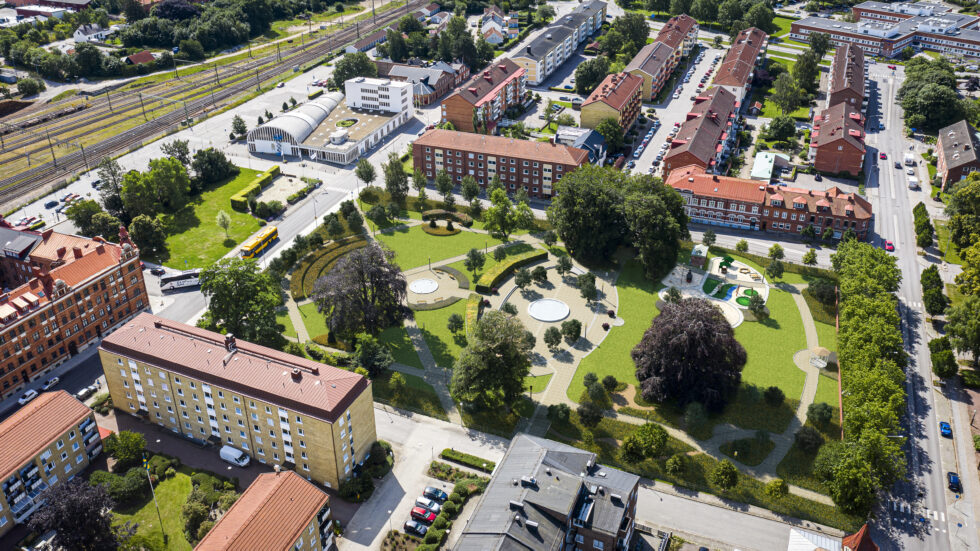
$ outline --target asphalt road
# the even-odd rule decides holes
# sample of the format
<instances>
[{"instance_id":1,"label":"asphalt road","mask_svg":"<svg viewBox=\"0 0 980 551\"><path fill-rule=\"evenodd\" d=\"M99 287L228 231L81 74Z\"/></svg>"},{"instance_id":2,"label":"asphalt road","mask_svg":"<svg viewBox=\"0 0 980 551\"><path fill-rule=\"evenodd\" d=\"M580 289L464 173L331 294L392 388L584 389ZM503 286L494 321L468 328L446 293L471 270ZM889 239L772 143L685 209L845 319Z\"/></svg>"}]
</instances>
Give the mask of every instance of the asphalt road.
<instances>
[{"instance_id":1,"label":"asphalt road","mask_svg":"<svg viewBox=\"0 0 980 551\"><path fill-rule=\"evenodd\" d=\"M871 64L870 78L877 83L881 98L869 102L869 128L876 128L879 121L884 123L884 131L870 131L867 136L866 189L874 207L875 221L873 244L880 245L887 239L895 243L897 262L903 276L899 291L899 309L909 362L906 384L908 409L906 428L909 481L899 484L881 500L873 526L882 549L906 549L937 550L978 548L976 525L971 515L950 507L960 499L946 488L946 472L955 470L955 456L946 459L941 452L937 413L933 390L931 368L919 277L924 265L917 253L911 210L915 202L929 200L927 192L908 190L904 170L895 169L892 164L918 143L906 140L902 132L901 110L895 96L904 79L902 67L892 72L883 64ZM966 472L963 481L966 496L977 496L976 476ZM886 161L878 158L882 151L887 155Z\"/></svg>"}]
</instances>

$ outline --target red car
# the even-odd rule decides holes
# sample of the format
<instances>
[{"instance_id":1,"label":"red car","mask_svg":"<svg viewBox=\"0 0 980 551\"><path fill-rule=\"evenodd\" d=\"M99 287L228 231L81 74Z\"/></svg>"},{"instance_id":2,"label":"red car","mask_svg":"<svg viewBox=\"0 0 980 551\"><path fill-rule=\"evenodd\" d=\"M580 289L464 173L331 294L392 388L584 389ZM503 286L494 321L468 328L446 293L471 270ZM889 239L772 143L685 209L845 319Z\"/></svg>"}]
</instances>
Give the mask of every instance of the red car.
<instances>
[{"instance_id":1,"label":"red car","mask_svg":"<svg viewBox=\"0 0 980 551\"><path fill-rule=\"evenodd\" d=\"M887 65L888 69L895 70L896 68L896 66L894 65Z\"/></svg>"},{"instance_id":2,"label":"red car","mask_svg":"<svg viewBox=\"0 0 980 551\"><path fill-rule=\"evenodd\" d=\"M427 509L420 507L414 507L411 511L411 517L415 520L430 524L436 519L436 514L427 510Z\"/></svg>"},{"instance_id":3,"label":"red car","mask_svg":"<svg viewBox=\"0 0 980 551\"><path fill-rule=\"evenodd\" d=\"M887 159L887 157L886 153L882 152L879 154L879 158L883 160L886 159Z\"/></svg>"},{"instance_id":4,"label":"red car","mask_svg":"<svg viewBox=\"0 0 980 551\"><path fill-rule=\"evenodd\" d=\"M890 240L886 240L884 247L886 251L887 251L891 252L895 250L894 244Z\"/></svg>"}]
</instances>

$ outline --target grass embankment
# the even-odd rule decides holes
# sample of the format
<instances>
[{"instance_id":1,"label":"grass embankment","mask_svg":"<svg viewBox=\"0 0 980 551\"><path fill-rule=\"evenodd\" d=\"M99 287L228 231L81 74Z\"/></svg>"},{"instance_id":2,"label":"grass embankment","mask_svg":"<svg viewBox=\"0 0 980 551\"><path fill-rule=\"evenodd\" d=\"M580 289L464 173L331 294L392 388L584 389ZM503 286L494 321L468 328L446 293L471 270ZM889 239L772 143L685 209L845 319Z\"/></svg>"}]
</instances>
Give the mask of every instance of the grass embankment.
<instances>
[{"instance_id":1,"label":"grass embankment","mask_svg":"<svg viewBox=\"0 0 980 551\"><path fill-rule=\"evenodd\" d=\"M432 386L427 383L420 377L409 374L402 374L406 381L406 390L398 395L393 394L390 384L390 378L394 372L388 371L372 380L373 394L374 400L402 409L411 411L446 421L448 421L448 417L440 402Z\"/></svg>"},{"instance_id":2,"label":"grass embankment","mask_svg":"<svg viewBox=\"0 0 980 551\"><path fill-rule=\"evenodd\" d=\"M449 306L434 310L422 310L414 312L416 323L421 332L430 351L438 366L452 368L455 360L467 343L465 331L461 331L455 334L451 333L447 326L449 317L453 314L465 316L466 300L460 300Z\"/></svg>"}]
</instances>

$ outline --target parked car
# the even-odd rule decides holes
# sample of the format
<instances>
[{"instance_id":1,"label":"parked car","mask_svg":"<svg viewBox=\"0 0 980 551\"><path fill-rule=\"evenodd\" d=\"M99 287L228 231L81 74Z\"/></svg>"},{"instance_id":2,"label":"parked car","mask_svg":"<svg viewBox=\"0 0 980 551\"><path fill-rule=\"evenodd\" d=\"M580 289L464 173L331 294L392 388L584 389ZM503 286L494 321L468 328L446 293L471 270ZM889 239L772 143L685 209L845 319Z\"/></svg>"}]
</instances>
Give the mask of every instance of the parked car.
<instances>
[{"instance_id":1,"label":"parked car","mask_svg":"<svg viewBox=\"0 0 980 551\"><path fill-rule=\"evenodd\" d=\"M250 461L249 456L242 451L232 446L224 445L219 451L219 455L222 460L236 466L243 467L247 467Z\"/></svg>"},{"instance_id":2,"label":"parked car","mask_svg":"<svg viewBox=\"0 0 980 551\"><path fill-rule=\"evenodd\" d=\"M953 491L961 494L963 490L960 479L957 473L953 472L948 472L947 475L948 485L949 489Z\"/></svg>"},{"instance_id":3,"label":"parked car","mask_svg":"<svg viewBox=\"0 0 980 551\"><path fill-rule=\"evenodd\" d=\"M30 389L21 396L18 400L18 404L22 406L28 403L38 396L38 392L36 390Z\"/></svg>"},{"instance_id":4,"label":"parked car","mask_svg":"<svg viewBox=\"0 0 980 551\"><path fill-rule=\"evenodd\" d=\"M570 98L566 96L560 96L559 99L561 101L570 101Z\"/></svg>"},{"instance_id":5,"label":"parked car","mask_svg":"<svg viewBox=\"0 0 980 551\"><path fill-rule=\"evenodd\" d=\"M948 438L952 438L952 433L951 426L948 422L942 421L939 425L940 434L944 437Z\"/></svg>"},{"instance_id":6,"label":"parked car","mask_svg":"<svg viewBox=\"0 0 980 551\"><path fill-rule=\"evenodd\" d=\"M404 531L409 534L415 535L420 537L424 537L427 532L428 527L415 520L407 520L404 526Z\"/></svg>"},{"instance_id":7,"label":"parked car","mask_svg":"<svg viewBox=\"0 0 980 551\"><path fill-rule=\"evenodd\" d=\"M79 401L83 401L93 395L97 392L99 387L96 385L90 385L80 390L75 396Z\"/></svg>"},{"instance_id":8,"label":"parked car","mask_svg":"<svg viewBox=\"0 0 980 551\"><path fill-rule=\"evenodd\" d=\"M441 510L441 505L433 500L425 497L418 497L416 500L416 506L422 507L433 513L438 514Z\"/></svg>"},{"instance_id":9,"label":"parked car","mask_svg":"<svg viewBox=\"0 0 980 551\"><path fill-rule=\"evenodd\" d=\"M437 515L433 513L422 507L417 506L412 509L410 514L412 519L422 522L426 524L431 524L435 519Z\"/></svg>"},{"instance_id":10,"label":"parked car","mask_svg":"<svg viewBox=\"0 0 980 551\"><path fill-rule=\"evenodd\" d=\"M59 377L54 377L44 382L42 386L42 390L49 390L59 383L60 380Z\"/></svg>"},{"instance_id":11,"label":"parked car","mask_svg":"<svg viewBox=\"0 0 980 551\"><path fill-rule=\"evenodd\" d=\"M430 499L434 500L438 502L443 502L448 499L448 495L443 491L437 488L429 486L431 487L426 487L423 491L423 496Z\"/></svg>"},{"instance_id":12,"label":"parked car","mask_svg":"<svg viewBox=\"0 0 980 551\"><path fill-rule=\"evenodd\" d=\"M895 249L894 244L890 240L886 240L885 243L884 248L886 251L893 252Z\"/></svg>"},{"instance_id":13,"label":"parked car","mask_svg":"<svg viewBox=\"0 0 980 551\"><path fill-rule=\"evenodd\" d=\"M150 273L154 275L160 276L165 274L166 273L164 268L160 267L155 267L150 269Z\"/></svg>"},{"instance_id":14,"label":"parked car","mask_svg":"<svg viewBox=\"0 0 980 551\"><path fill-rule=\"evenodd\" d=\"M894 65L888 65L887 68L893 70L897 69L896 68L896 66Z\"/></svg>"},{"instance_id":15,"label":"parked car","mask_svg":"<svg viewBox=\"0 0 980 551\"><path fill-rule=\"evenodd\" d=\"M822 176L818 173L814 175L814 180L820 182L818 181L822 181Z\"/></svg>"},{"instance_id":16,"label":"parked car","mask_svg":"<svg viewBox=\"0 0 980 551\"><path fill-rule=\"evenodd\" d=\"M915 171L913 167L908 167L906 170L906 174L911 176L915 174Z\"/></svg>"}]
</instances>

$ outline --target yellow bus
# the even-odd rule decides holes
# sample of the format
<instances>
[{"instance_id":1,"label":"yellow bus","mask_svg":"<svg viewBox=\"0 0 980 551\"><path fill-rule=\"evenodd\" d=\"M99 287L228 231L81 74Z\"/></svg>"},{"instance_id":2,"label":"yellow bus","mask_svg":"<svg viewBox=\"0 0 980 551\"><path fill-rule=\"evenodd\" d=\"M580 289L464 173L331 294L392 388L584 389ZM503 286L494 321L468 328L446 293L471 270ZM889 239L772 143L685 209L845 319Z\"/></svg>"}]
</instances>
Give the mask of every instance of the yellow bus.
<instances>
[{"instance_id":1,"label":"yellow bus","mask_svg":"<svg viewBox=\"0 0 980 551\"><path fill-rule=\"evenodd\" d=\"M278 238L278 231L276 226L268 226L258 234L243 244L241 251L241 257L247 259L257 257Z\"/></svg>"}]
</instances>

